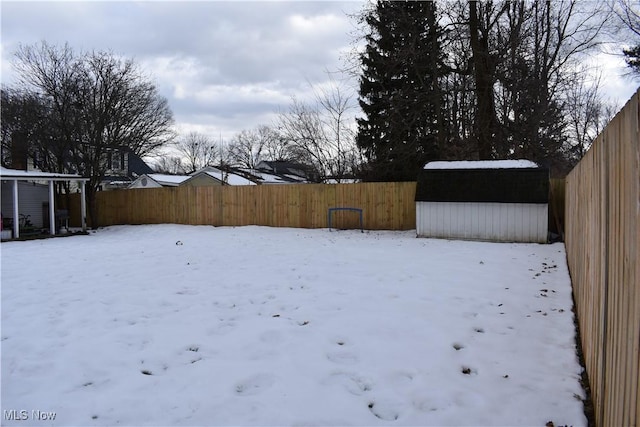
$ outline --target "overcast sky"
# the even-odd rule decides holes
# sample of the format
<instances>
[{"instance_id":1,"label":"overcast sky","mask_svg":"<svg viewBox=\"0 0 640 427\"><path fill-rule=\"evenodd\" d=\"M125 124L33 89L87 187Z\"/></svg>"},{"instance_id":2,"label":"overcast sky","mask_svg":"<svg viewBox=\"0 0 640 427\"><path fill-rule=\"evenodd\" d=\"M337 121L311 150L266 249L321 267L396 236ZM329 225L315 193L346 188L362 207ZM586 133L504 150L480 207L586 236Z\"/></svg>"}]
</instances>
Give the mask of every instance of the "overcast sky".
<instances>
[{"instance_id":1,"label":"overcast sky","mask_svg":"<svg viewBox=\"0 0 640 427\"><path fill-rule=\"evenodd\" d=\"M252 2L227 1L117 2L21 2L1 1L2 83L10 85L15 77L10 64L18 44L33 44L45 39L48 43L62 45L67 41L74 50L109 50L119 55L133 58L149 74L163 96L168 98L180 134L194 130L227 140L237 132L271 122L276 112L287 108L293 96L304 100L310 96L310 86L329 82L329 73L343 68L345 55L353 48L355 21L348 16L361 10L365 2L310 1Z\"/></svg>"},{"instance_id":2,"label":"overcast sky","mask_svg":"<svg viewBox=\"0 0 640 427\"><path fill-rule=\"evenodd\" d=\"M344 57L353 47L355 20L347 15L361 11L365 1L310 1L251 2L243 1L149 1L17 2L0 1L1 22L1 82L12 85L14 77L10 63L18 44L33 44L46 39L47 43L63 45L66 41L76 50L110 50L116 54L135 59L158 86L160 94L167 98L174 115L178 132L199 131L217 139L221 135L226 142L237 132L263 124L270 124L277 111L286 109L292 96L306 100L310 95L310 84L321 85L328 81L327 71L336 71L344 66ZM620 76L625 72L621 59L601 55L605 88L608 95L622 106L638 86L638 82Z\"/></svg>"}]
</instances>

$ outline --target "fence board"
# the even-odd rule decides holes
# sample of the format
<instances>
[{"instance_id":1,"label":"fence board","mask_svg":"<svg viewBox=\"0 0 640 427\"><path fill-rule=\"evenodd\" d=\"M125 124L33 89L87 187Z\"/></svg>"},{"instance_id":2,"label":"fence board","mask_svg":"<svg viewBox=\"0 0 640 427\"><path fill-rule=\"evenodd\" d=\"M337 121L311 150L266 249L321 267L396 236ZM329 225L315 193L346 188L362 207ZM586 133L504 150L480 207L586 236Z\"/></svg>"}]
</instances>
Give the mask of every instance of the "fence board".
<instances>
[{"instance_id":1,"label":"fence board","mask_svg":"<svg viewBox=\"0 0 640 427\"><path fill-rule=\"evenodd\" d=\"M406 230L415 228L415 182L396 183L322 184L240 186L209 186L195 187L191 186L164 188L119 190L97 193L98 221L100 225L175 223L182 224L227 226L258 225L280 227L311 228L322 228L328 226L327 212L330 207L349 206L363 209L363 222L366 229ZM359 217L352 212L336 212L332 218L335 228L360 228ZM70 200L71 225L78 227L79 195L71 195Z\"/></svg>"},{"instance_id":2,"label":"fence board","mask_svg":"<svg viewBox=\"0 0 640 427\"><path fill-rule=\"evenodd\" d=\"M564 236L564 228L565 190L566 184L564 179L550 179L549 194L550 199L549 204L549 217L548 222L550 231L559 235Z\"/></svg>"},{"instance_id":3,"label":"fence board","mask_svg":"<svg viewBox=\"0 0 640 427\"><path fill-rule=\"evenodd\" d=\"M616 425L635 426L640 422L639 384L640 368L640 226L640 90L634 96L598 137L585 157L567 177L566 198L566 242L568 262L572 279L586 368L589 375L597 425Z\"/></svg>"},{"instance_id":4,"label":"fence board","mask_svg":"<svg viewBox=\"0 0 640 427\"><path fill-rule=\"evenodd\" d=\"M100 225L170 223L227 226L257 225L281 227L317 228L327 227L327 210L331 207L354 207L363 209L363 224L365 229L407 230L416 228L415 182L393 183L323 184L241 186L209 186L120 190L97 193L98 220ZM359 228L359 219L357 213L339 210L332 215L333 225L337 228ZM559 203L560 222L563 223L563 180L552 180L553 189L550 210ZM70 225L79 226L79 194L70 196Z\"/></svg>"}]
</instances>

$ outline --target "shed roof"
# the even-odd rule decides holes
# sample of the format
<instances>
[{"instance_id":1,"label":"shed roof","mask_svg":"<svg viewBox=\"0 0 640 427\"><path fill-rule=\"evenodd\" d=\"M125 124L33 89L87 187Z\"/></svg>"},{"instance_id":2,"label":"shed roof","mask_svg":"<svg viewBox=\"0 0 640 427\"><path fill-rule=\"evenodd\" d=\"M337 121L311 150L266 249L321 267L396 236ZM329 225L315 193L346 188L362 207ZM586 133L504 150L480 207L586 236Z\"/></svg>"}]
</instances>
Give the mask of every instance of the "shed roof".
<instances>
[{"instance_id":1,"label":"shed roof","mask_svg":"<svg viewBox=\"0 0 640 427\"><path fill-rule=\"evenodd\" d=\"M549 193L549 170L544 168L521 167L523 168L480 168L454 169L450 168L421 170L418 174L415 201L420 202L477 202L500 203L525 203L544 204L548 203Z\"/></svg>"},{"instance_id":2,"label":"shed roof","mask_svg":"<svg viewBox=\"0 0 640 427\"><path fill-rule=\"evenodd\" d=\"M495 160L473 161L436 161L427 163L424 167L424 169L501 169L524 168L538 168L537 164L529 160L519 159L521 160Z\"/></svg>"}]
</instances>

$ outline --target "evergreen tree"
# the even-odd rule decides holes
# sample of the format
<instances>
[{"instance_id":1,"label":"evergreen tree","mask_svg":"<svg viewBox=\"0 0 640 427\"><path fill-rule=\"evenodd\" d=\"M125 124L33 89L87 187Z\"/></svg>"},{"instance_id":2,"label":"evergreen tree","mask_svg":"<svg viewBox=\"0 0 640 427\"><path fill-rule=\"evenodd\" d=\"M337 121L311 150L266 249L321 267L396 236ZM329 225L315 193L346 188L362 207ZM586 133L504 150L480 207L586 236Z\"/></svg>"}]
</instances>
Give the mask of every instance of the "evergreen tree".
<instances>
[{"instance_id":1,"label":"evergreen tree","mask_svg":"<svg viewBox=\"0 0 640 427\"><path fill-rule=\"evenodd\" d=\"M416 1L379 1L365 14L364 19L369 29L366 39L366 50L361 54L362 74L360 80L360 105L366 117L357 120L358 126L357 144L369 162L363 173L365 180L380 181L398 181L415 180L419 169L428 161L440 158L443 135L442 98L439 83L442 67L442 52L439 41L442 32L436 21L436 2Z\"/></svg>"},{"instance_id":2,"label":"evergreen tree","mask_svg":"<svg viewBox=\"0 0 640 427\"><path fill-rule=\"evenodd\" d=\"M635 46L628 49L623 49L623 53L625 57L625 60L628 66L636 73L640 74L640 44Z\"/></svg>"}]
</instances>

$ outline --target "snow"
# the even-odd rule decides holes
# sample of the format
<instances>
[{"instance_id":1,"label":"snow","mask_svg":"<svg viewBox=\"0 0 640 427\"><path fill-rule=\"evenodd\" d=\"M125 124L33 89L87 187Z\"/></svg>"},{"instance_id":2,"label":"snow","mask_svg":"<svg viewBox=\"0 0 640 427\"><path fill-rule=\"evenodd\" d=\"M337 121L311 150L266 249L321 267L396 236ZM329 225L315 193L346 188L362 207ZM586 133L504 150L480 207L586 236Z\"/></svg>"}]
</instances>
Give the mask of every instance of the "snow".
<instances>
[{"instance_id":1,"label":"snow","mask_svg":"<svg viewBox=\"0 0 640 427\"><path fill-rule=\"evenodd\" d=\"M587 425L581 400L580 367L576 354L570 282L563 245L513 244L416 239L415 232L302 230L282 228L165 225L112 226L89 235L1 244L2 323L1 340L2 407L5 425L160 425L540 425ZM54 421L34 422L32 410L56 412ZM25 410L30 422L9 420L4 410Z\"/></svg>"},{"instance_id":2,"label":"snow","mask_svg":"<svg viewBox=\"0 0 640 427\"><path fill-rule=\"evenodd\" d=\"M227 184L232 185L236 185L240 186L245 185L255 185L257 184L250 180L239 175L234 174L229 172L226 176L226 180ZM218 179L220 179L220 175L215 175L210 172L208 172L208 174Z\"/></svg>"},{"instance_id":3,"label":"snow","mask_svg":"<svg viewBox=\"0 0 640 427\"><path fill-rule=\"evenodd\" d=\"M538 168L537 164L528 160L495 160L491 161L436 161L427 163L424 167L424 169L497 169L520 168Z\"/></svg>"},{"instance_id":4,"label":"snow","mask_svg":"<svg viewBox=\"0 0 640 427\"><path fill-rule=\"evenodd\" d=\"M241 169L241 170L254 176L260 179L262 184L291 184L296 183L285 179L281 176L270 174L266 172L256 169Z\"/></svg>"},{"instance_id":5,"label":"snow","mask_svg":"<svg viewBox=\"0 0 640 427\"><path fill-rule=\"evenodd\" d=\"M300 182L305 182L306 180L305 178L297 175L289 174L283 174L283 176L292 180Z\"/></svg>"},{"instance_id":6,"label":"snow","mask_svg":"<svg viewBox=\"0 0 640 427\"><path fill-rule=\"evenodd\" d=\"M184 181L190 178L190 176L180 175L157 174L148 174L146 175L162 185L178 185Z\"/></svg>"},{"instance_id":7,"label":"snow","mask_svg":"<svg viewBox=\"0 0 640 427\"><path fill-rule=\"evenodd\" d=\"M8 178L28 180L29 179L53 179L51 178L63 179L76 180L74 179L83 180L88 180L79 175L72 174L52 173L36 171L30 171L11 169L3 167L0 167L0 178Z\"/></svg>"}]
</instances>

